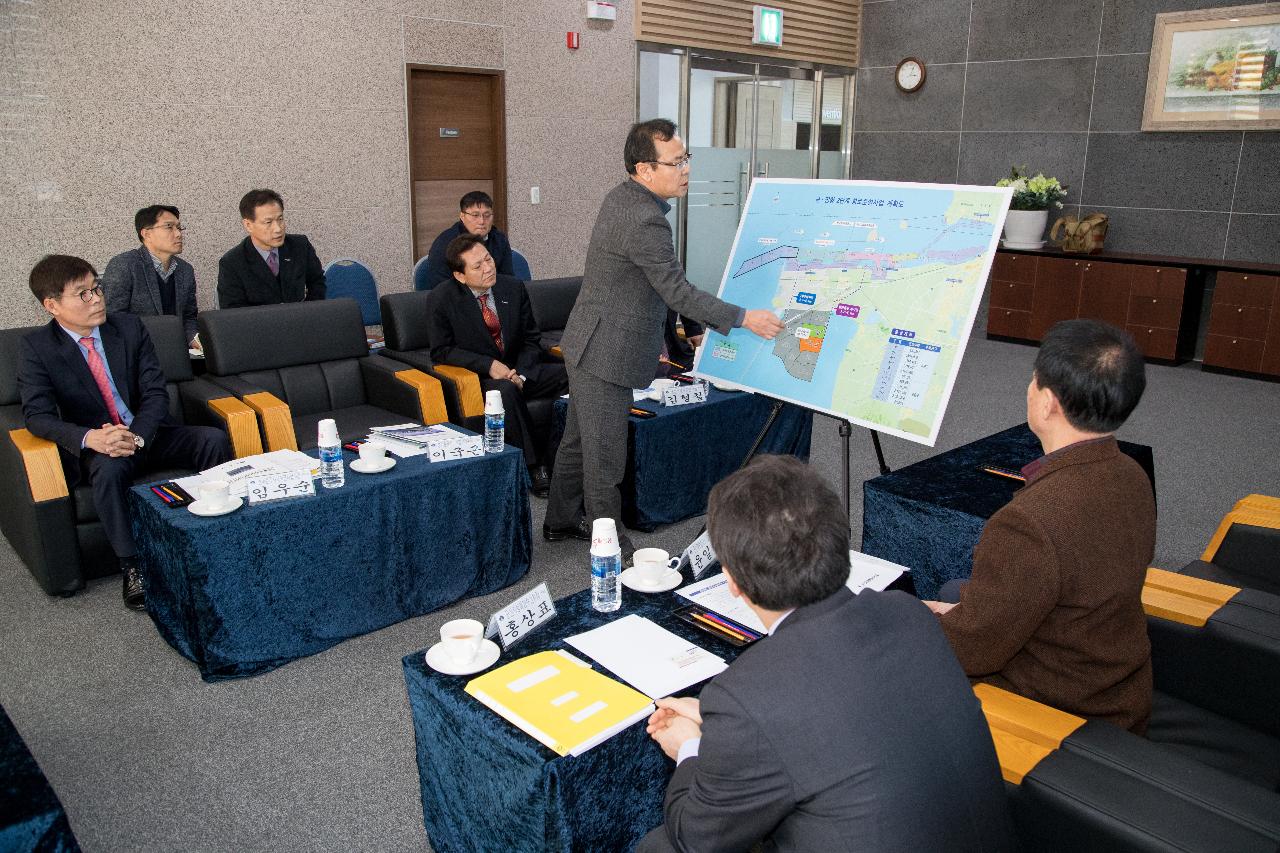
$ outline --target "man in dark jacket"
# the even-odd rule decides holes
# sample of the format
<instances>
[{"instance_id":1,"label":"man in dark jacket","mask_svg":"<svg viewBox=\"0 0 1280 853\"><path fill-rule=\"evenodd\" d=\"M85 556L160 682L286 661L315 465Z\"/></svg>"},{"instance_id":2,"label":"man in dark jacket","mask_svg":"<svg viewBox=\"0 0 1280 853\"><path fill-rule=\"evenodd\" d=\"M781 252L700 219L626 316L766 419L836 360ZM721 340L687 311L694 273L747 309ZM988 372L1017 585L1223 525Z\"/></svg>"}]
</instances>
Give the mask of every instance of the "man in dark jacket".
<instances>
[{"instance_id":1,"label":"man in dark jacket","mask_svg":"<svg viewBox=\"0 0 1280 853\"><path fill-rule=\"evenodd\" d=\"M753 610L769 632L703 688L700 699L663 698L649 721L648 733L677 764L665 797L664 825L641 840L639 851L746 851L763 841L763 849L783 851L1012 851L1004 788L989 730L978 701L931 614L919 601L902 592L853 594L845 585L850 572L848 521L843 503L812 468L790 457L765 456L719 483L709 496L708 531L731 590Z\"/></svg>"},{"instance_id":2,"label":"man in dark jacket","mask_svg":"<svg viewBox=\"0 0 1280 853\"><path fill-rule=\"evenodd\" d=\"M129 312L140 316L173 315L181 318L186 339L192 347L199 348L196 320L197 310L195 273L193 267L179 256L183 249L185 227L181 225L177 207L164 205L152 205L138 211L135 216L135 228L141 247L121 253L109 261L102 277L107 313Z\"/></svg>"},{"instance_id":3,"label":"man in dark jacket","mask_svg":"<svg viewBox=\"0 0 1280 853\"><path fill-rule=\"evenodd\" d=\"M306 236L286 234L283 198L270 188L249 191L241 200L239 207L243 226L248 235L241 243L224 254L220 260L217 290L220 309L325 299L325 275L317 254Z\"/></svg>"},{"instance_id":4,"label":"man in dark jacket","mask_svg":"<svg viewBox=\"0 0 1280 853\"><path fill-rule=\"evenodd\" d=\"M428 274L430 285L435 286L440 282L452 280L452 272L446 259L447 248L453 240L464 234L471 234L480 238L493 260L498 275L514 276L513 262L510 243L506 235L494 226L494 206L492 198L486 192L474 191L466 194L460 200L459 221L443 231L434 240L428 254Z\"/></svg>"}]
</instances>

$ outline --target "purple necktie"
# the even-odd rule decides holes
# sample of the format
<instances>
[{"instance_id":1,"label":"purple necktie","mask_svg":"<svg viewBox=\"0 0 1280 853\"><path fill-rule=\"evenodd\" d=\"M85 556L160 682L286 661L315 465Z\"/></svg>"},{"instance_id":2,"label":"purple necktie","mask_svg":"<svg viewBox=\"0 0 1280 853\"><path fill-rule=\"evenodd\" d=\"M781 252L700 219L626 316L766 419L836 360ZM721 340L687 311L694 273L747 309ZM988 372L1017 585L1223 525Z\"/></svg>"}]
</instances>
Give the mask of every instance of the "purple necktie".
<instances>
[{"instance_id":1,"label":"purple necktie","mask_svg":"<svg viewBox=\"0 0 1280 853\"><path fill-rule=\"evenodd\" d=\"M276 250L272 250L267 257L267 264L272 274L275 276L279 276L279 262Z\"/></svg>"}]
</instances>

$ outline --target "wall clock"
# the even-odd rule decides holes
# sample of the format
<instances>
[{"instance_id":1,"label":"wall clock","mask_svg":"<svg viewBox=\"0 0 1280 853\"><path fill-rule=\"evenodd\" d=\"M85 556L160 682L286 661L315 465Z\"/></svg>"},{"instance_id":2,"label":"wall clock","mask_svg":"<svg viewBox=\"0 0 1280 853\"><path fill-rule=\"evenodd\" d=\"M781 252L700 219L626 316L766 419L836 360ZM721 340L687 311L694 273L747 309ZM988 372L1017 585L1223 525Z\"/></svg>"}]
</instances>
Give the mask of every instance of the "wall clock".
<instances>
[{"instance_id":1,"label":"wall clock","mask_svg":"<svg viewBox=\"0 0 1280 853\"><path fill-rule=\"evenodd\" d=\"M899 90L905 93L913 93L922 88L926 79L926 67L922 61L913 57L909 57L902 60L897 66L894 79Z\"/></svg>"}]
</instances>

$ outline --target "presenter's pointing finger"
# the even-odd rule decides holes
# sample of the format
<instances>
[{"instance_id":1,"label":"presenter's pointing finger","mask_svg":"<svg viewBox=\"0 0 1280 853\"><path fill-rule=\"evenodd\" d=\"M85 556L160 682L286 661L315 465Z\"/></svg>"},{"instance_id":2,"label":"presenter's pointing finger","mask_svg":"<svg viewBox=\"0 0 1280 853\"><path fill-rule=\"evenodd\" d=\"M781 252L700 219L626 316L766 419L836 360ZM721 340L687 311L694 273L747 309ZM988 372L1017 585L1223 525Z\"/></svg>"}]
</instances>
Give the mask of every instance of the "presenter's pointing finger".
<instances>
[{"instance_id":1,"label":"presenter's pointing finger","mask_svg":"<svg viewBox=\"0 0 1280 853\"><path fill-rule=\"evenodd\" d=\"M770 311L757 309L745 312L743 326L752 332L766 339L772 339L784 329L784 325L774 313Z\"/></svg>"}]
</instances>

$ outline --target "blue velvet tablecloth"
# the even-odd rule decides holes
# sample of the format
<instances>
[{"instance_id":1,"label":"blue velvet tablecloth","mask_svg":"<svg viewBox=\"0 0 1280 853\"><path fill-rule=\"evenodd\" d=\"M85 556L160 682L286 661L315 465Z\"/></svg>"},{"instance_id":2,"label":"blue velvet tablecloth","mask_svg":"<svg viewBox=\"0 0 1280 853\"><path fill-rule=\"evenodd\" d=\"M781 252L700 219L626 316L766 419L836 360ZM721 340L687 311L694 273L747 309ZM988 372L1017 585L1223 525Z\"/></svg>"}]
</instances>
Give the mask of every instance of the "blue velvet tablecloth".
<instances>
[{"instance_id":1,"label":"blue velvet tablecloth","mask_svg":"<svg viewBox=\"0 0 1280 853\"><path fill-rule=\"evenodd\" d=\"M1025 423L890 473L864 482L863 529L861 551L909 567L920 598L935 599L939 588L950 579L970 577L973 553L987 519L1011 500L1021 483L978 471L979 466L988 464L1016 470L1044 455L1039 441ZM1120 450L1135 459L1155 482L1151 447L1120 441Z\"/></svg>"},{"instance_id":2,"label":"blue velvet tablecloth","mask_svg":"<svg viewBox=\"0 0 1280 853\"><path fill-rule=\"evenodd\" d=\"M144 486L133 489L130 500L150 614L166 641L197 665L205 681L258 674L360 635L466 598L506 587L527 574L531 559L531 523L526 471L520 450L508 447L500 454L453 462L429 463L423 456L400 459L392 470L373 476L347 470L345 485L335 491L317 486L318 495L244 507L224 517L204 518L165 505Z\"/></svg>"},{"instance_id":3,"label":"blue velvet tablecloth","mask_svg":"<svg viewBox=\"0 0 1280 853\"><path fill-rule=\"evenodd\" d=\"M0 706L0 851L7 853L67 853L80 850L61 803L5 711Z\"/></svg>"},{"instance_id":4,"label":"blue velvet tablecloth","mask_svg":"<svg viewBox=\"0 0 1280 853\"><path fill-rule=\"evenodd\" d=\"M627 469L622 488L624 525L645 532L704 513L710 488L739 467L767 418L773 403L772 399L746 392L724 392L711 388L706 403L666 407L652 401L640 401L634 406L657 413L655 418L645 419L632 416L629 420ZM757 452L763 454L793 455L805 461L809 457L813 412L787 403L781 410ZM553 439L557 444L563 431L568 401L556 400Z\"/></svg>"},{"instance_id":5,"label":"blue velvet tablecloth","mask_svg":"<svg viewBox=\"0 0 1280 853\"><path fill-rule=\"evenodd\" d=\"M465 693L464 686L473 676L447 677L426 666L423 651L403 658L407 690L413 715L425 829L436 853L470 853L477 851L629 851L647 831L663 823L662 802L674 765L645 733L642 721L578 756L559 756ZM645 596L624 588L622 608L609 615L592 610L590 590L556 601L557 616L500 657L497 666L536 652L560 648L589 661L561 640L632 613L643 616L731 662L739 650L698 631L669 614L684 601L671 592ZM695 695L700 684L682 694Z\"/></svg>"}]
</instances>

